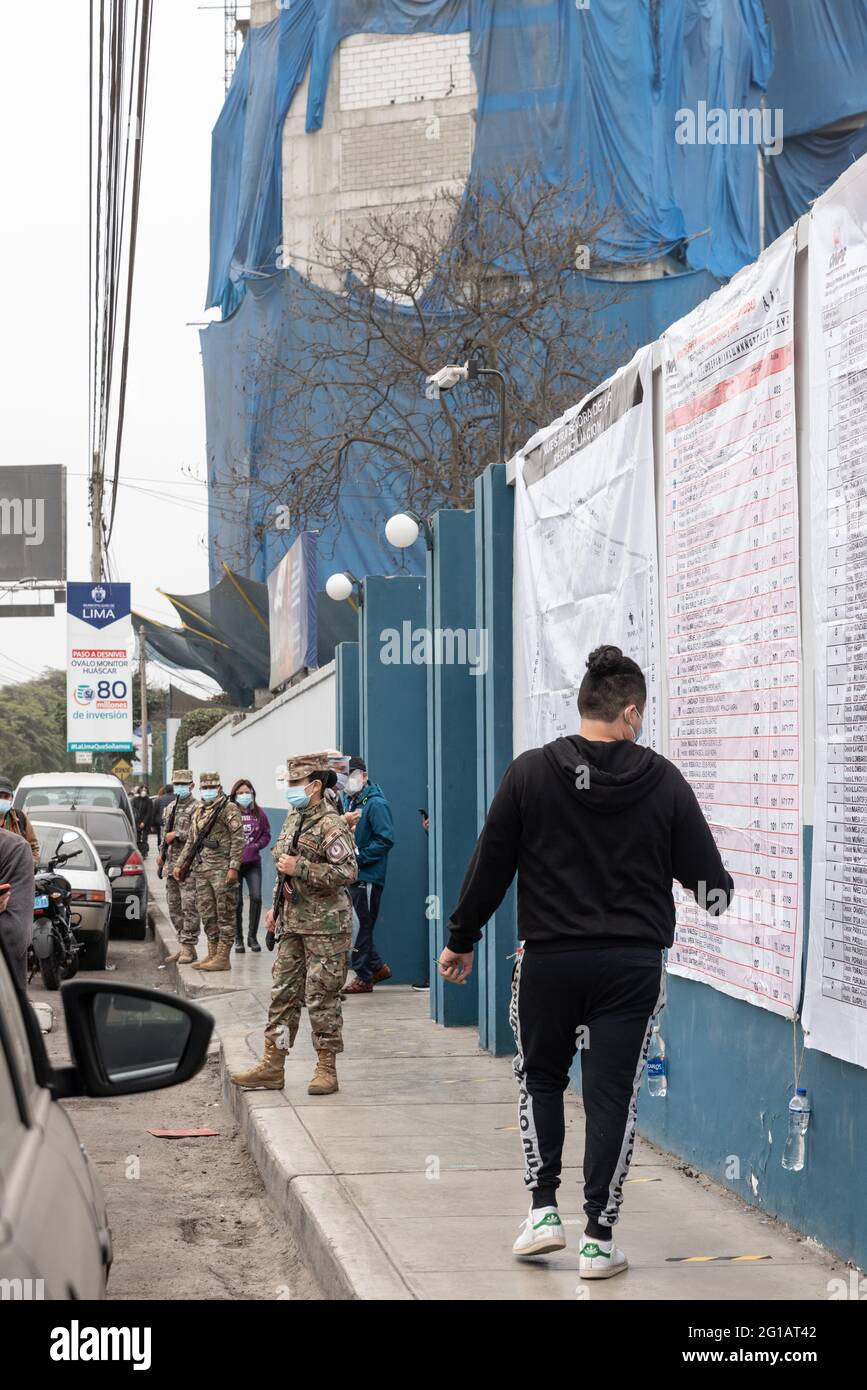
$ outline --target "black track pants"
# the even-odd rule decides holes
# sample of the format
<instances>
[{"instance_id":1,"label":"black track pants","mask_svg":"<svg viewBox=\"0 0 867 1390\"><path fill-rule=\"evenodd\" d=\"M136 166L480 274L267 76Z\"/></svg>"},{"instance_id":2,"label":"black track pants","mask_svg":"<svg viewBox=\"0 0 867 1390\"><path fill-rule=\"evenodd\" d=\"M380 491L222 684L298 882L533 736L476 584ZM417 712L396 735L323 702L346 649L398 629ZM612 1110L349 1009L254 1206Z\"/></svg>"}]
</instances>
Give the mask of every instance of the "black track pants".
<instances>
[{"instance_id":1,"label":"black track pants","mask_svg":"<svg viewBox=\"0 0 867 1390\"><path fill-rule=\"evenodd\" d=\"M559 1186L565 1128L563 1097L575 1051L581 1045L582 1095L586 1117L584 1209L589 1221L608 1228L616 1223L634 1143L638 1092L650 1039L653 1016L665 1005L665 977L661 950L654 947L610 947L543 952L523 951L513 973L510 1019L518 1048L513 1067L519 1086L519 1121L525 1160L525 1182L530 1189L555 1189Z\"/></svg>"}]
</instances>

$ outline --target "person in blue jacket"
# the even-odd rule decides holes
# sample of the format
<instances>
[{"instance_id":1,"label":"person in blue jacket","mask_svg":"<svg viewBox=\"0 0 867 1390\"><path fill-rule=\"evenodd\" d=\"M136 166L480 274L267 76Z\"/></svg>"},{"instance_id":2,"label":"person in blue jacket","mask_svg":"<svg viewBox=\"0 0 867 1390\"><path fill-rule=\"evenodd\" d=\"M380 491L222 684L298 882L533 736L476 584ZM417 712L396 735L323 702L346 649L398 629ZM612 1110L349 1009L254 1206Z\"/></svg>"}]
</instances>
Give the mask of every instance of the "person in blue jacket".
<instances>
[{"instance_id":1,"label":"person in blue jacket","mask_svg":"<svg viewBox=\"0 0 867 1390\"><path fill-rule=\"evenodd\" d=\"M388 856L394 842L394 828L390 807L380 787L369 781L366 765L358 756L349 760L349 774L346 785L347 801L346 819L354 827L358 873L358 879L349 889L359 926L352 957L355 979L343 992L343 996L371 992L375 984L390 978L392 973L377 951L374 942L374 930L385 881Z\"/></svg>"}]
</instances>

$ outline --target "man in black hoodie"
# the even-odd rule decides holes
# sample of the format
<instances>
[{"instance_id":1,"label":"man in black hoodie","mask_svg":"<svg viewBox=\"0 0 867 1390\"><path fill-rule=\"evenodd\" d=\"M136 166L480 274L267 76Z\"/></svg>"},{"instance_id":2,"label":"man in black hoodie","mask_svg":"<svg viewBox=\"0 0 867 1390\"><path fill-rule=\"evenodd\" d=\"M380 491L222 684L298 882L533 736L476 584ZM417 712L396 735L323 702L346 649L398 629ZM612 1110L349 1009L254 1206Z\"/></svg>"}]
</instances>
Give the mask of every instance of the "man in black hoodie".
<instances>
[{"instance_id":1,"label":"man in black hoodie","mask_svg":"<svg viewBox=\"0 0 867 1390\"><path fill-rule=\"evenodd\" d=\"M628 1261L611 1239L633 1150L638 1092L655 1017L665 1004L664 949L672 944L676 922L671 882L676 879L714 916L729 908L735 888L692 790L676 766L648 747L639 747L647 687L639 666L612 645L591 652L578 696L581 732L523 753L510 765L492 802L451 918L449 942L439 958L441 976L459 984L471 974L474 946L518 871L518 935L523 944L514 969L510 1015L517 1048L514 1069L519 1085L519 1120L532 1207L513 1249L519 1259L565 1248L565 1237L556 1204L565 1131L563 1097L577 1046L582 1047L582 1095L586 1118L584 1169L586 1226L579 1261L581 1278L605 1278L625 1270Z\"/></svg>"}]
</instances>

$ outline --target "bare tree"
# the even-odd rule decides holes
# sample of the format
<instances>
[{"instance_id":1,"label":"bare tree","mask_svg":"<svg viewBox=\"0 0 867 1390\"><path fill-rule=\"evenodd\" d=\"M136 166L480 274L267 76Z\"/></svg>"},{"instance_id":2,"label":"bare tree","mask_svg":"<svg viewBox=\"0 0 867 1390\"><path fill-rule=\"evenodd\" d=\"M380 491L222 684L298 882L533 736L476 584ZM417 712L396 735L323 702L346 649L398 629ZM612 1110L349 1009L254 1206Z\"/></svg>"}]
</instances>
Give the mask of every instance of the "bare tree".
<instances>
[{"instance_id":1,"label":"bare tree","mask_svg":"<svg viewBox=\"0 0 867 1390\"><path fill-rule=\"evenodd\" d=\"M317 274L291 278L285 321L275 336L251 342L249 377L244 389L255 391L262 406L257 416L255 488L265 505L289 505L292 531L334 521L348 495L389 496L426 515L440 506L463 508L472 504L473 480L498 453L498 401L488 385L433 396L424 379L445 364L475 356L505 374L508 456L602 379L622 357L623 343L599 313L616 301L617 285L591 283L575 271L606 272L599 247L614 235L614 214L597 209L585 188L547 182L536 168L521 167L437 196L427 204L387 207L345 227L339 241L319 236ZM237 468L237 484L250 485L247 465Z\"/></svg>"}]
</instances>

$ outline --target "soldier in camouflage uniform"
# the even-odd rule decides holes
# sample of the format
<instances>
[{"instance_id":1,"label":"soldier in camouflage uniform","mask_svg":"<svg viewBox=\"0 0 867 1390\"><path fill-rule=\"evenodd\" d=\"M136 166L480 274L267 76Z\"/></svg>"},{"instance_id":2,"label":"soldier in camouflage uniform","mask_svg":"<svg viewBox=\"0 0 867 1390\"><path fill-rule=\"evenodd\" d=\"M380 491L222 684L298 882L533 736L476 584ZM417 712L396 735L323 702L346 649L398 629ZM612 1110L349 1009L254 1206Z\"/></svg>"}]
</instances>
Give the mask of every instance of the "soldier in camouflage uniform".
<instances>
[{"instance_id":1,"label":"soldier in camouflage uniform","mask_svg":"<svg viewBox=\"0 0 867 1390\"><path fill-rule=\"evenodd\" d=\"M192 794L194 782L192 773L186 769L174 769L172 779L175 797L162 811L162 849L157 862L160 869L167 868L166 895L170 918L177 932L179 945L178 952L166 958L170 962L188 965L197 959L196 945L200 928L196 899L195 878L193 873L182 885L174 878L173 871L187 842L192 815L199 804Z\"/></svg>"},{"instance_id":2,"label":"soldier in camouflage uniform","mask_svg":"<svg viewBox=\"0 0 867 1390\"><path fill-rule=\"evenodd\" d=\"M325 752L289 759L287 797L291 808L272 851L278 871L274 910L267 915L266 928L275 933L279 944L273 971L273 989L265 1035L264 1061L246 1072L232 1074L231 1081L242 1087L284 1089L284 1059L296 1038L302 1005L306 1002L318 1062L307 1092L315 1096L337 1092L336 1054L343 1050L340 992L347 975L347 953L351 944L351 908L347 887L356 880L357 868L353 836L344 819L323 793L337 780Z\"/></svg>"},{"instance_id":3,"label":"soldier in camouflage uniform","mask_svg":"<svg viewBox=\"0 0 867 1390\"><path fill-rule=\"evenodd\" d=\"M189 870L195 870L196 905L208 939L208 957L194 963L191 968L206 971L225 971L231 969L230 951L234 941L239 885L239 872L245 841L241 811L222 791L219 773L203 773L199 778L201 800L190 821L187 842L173 871L174 877L180 882ZM194 854L195 842L206 827L209 833Z\"/></svg>"}]
</instances>

